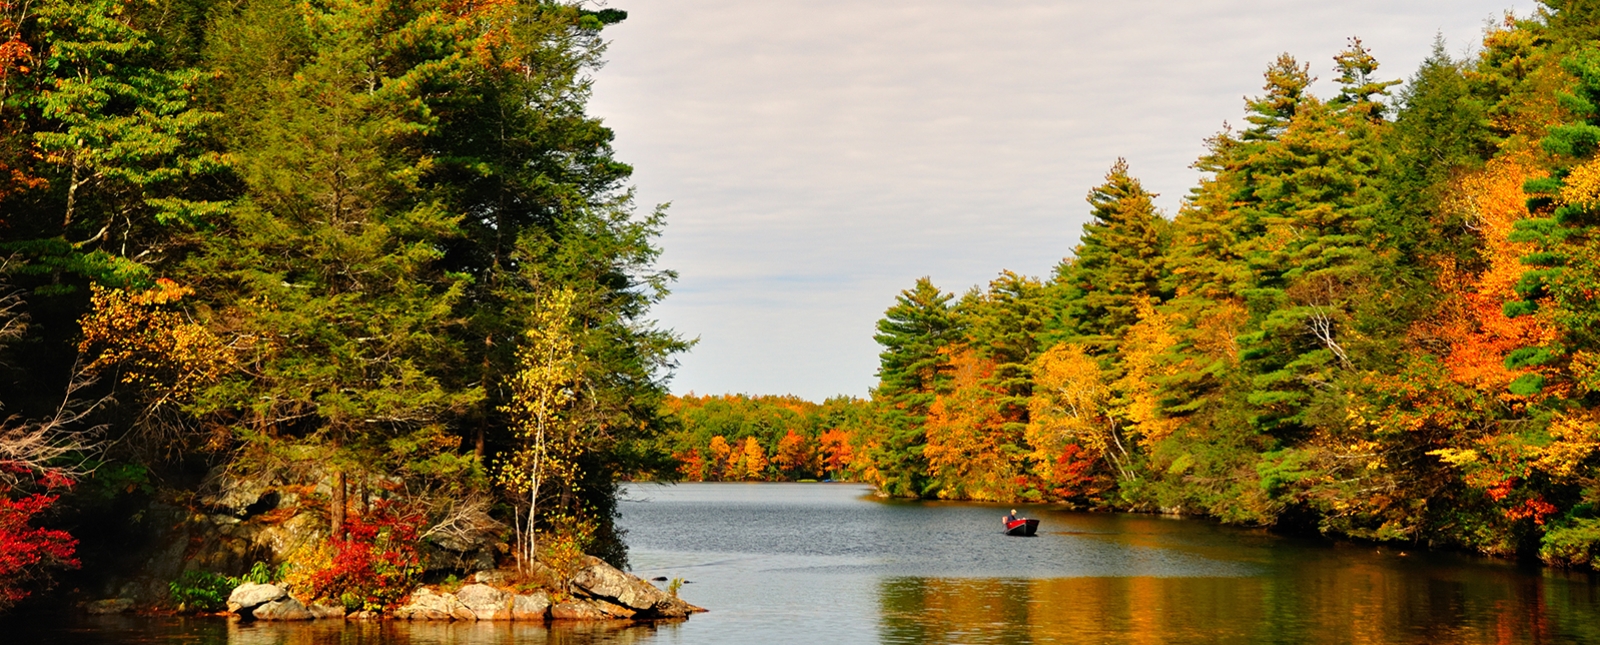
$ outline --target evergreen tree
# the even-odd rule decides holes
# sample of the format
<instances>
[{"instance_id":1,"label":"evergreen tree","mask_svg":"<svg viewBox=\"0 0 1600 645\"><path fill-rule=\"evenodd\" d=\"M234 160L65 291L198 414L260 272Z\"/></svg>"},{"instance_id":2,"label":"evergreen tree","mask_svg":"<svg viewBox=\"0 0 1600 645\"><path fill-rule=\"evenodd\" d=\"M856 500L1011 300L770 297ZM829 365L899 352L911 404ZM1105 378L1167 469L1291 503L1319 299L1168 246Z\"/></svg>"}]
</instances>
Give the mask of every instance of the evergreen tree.
<instances>
[{"instance_id":1,"label":"evergreen tree","mask_svg":"<svg viewBox=\"0 0 1600 645\"><path fill-rule=\"evenodd\" d=\"M433 83L448 81L455 52L472 46L441 26L441 10L420 1L377 11L360 2L336 2L318 6L275 0L248 2L219 24L210 55L224 71L223 101L239 106L227 128L247 195L231 211L229 221L188 264L184 278L208 296L214 326L249 345L245 362L254 368L227 378L206 393L196 409L212 422L228 427L266 464L283 458L294 444L333 472L333 533L341 528L346 475L432 477L434 485L460 486L463 463L449 465L448 420L483 398L482 387L450 388L440 380L440 367L457 361L458 349L448 341L467 278L440 268L441 248L458 234L458 217L442 208L419 181L432 163L415 143L436 125L424 100ZM411 48L385 36L409 30L423 47Z\"/></svg>"},{"instance_id":2,"label":"evergreen tree","mask_svg":"<svg viewBox=\"0 0 1600 645\"><path fill-rule=\"evenodd\" d=\"M1161 284L1166 270L1164 265L1169 223L1155 211L1152 195L1129 173L1126 161L1119 158L1107 174L1105 183L1091 190L1087 199L1091 207L1091 220L1085 224L1072 262L1058 268L1058 290L1064 287L1063 316L1073 324L1067 333L1082 341L1091 342L1103 350L1111 348L1126 329L1136 321L1138 303L1150 298L1164 299L1167 295Z\"/></svg>"},{"instance_id":3,"label":"evergreen tree","mask_svg":"<svg viewBox=\"0 0 1600 645\"><path fill-rule=\"evenodd\" d=\"M910 289L902 291L877 325L878 332L873 338L885 348L880 354L879 385L872 398L881 405L883 422L887 435L873 457L887 493L899 496L918 496L928 491L927 464L921 452L926 442L924 426L937 390L947 378L943 371L950 358L945 350L960 339L961 327L951 308L952 295L941 291L924 276Z\"/></svg>"}]
</instances>

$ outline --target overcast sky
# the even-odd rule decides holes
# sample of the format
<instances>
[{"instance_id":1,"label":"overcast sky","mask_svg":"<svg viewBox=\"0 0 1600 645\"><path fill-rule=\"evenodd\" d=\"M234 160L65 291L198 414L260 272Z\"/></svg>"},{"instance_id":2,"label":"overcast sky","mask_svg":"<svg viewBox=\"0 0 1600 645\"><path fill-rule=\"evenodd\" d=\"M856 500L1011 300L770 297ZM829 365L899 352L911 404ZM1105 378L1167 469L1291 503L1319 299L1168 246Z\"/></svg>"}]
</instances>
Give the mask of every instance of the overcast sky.
<instances>
[{"instance_id":1,"label":"overcast sky","mask_svg":"<svg viewBox=\"0 0 1600 645\"><path fill-rule=\"evenodd\" d=\"M605 32L611 41L607 66L599 73L590 109L615 130L618 158L633 164L641 208L671 201L662 265L682 274L669 299L653 311L660 323L700 342L679 360L674 393L791 393L816 400L838 394L865 396L876 381L877 353L872 327L900 291L925 274L944 290L960 293L1008 269L1041 277L1071 251L1088 210L1083 197L1120 155L1170 214L1198 177L1189 166L1225 121L1240 123L1244 96L1259 94L1264 67L1282 51L1311 64L1319 95L1330 94L1332 57L1358 35L1392 78L1408 78L1441 33L1456 55L1474 48L1487 21L1534 9L1530 0L1122 0L886 0L609 0L630 18Z\"/></svg>"}]
</instances>

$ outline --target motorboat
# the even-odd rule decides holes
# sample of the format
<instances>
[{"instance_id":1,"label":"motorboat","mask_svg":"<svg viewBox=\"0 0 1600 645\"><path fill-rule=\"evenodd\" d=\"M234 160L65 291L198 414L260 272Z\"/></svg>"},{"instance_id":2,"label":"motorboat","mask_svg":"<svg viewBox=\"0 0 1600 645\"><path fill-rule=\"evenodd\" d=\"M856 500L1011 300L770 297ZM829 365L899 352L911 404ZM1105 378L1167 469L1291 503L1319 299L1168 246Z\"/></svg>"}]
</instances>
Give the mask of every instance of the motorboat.
<instances>
[{"instance_id":1,"label":"motorboat","mask_svg":"<svg viewBox=\"0 0 1600 645\"><path fill-rule=\"evenodd\" d=\"M1028 537L1035 536L1039 522L1038 519L1019 518L1015 520L1010 520L1005 522L1005 534L1009 536L1019 536Z\"/></svg>"}]
</instances>

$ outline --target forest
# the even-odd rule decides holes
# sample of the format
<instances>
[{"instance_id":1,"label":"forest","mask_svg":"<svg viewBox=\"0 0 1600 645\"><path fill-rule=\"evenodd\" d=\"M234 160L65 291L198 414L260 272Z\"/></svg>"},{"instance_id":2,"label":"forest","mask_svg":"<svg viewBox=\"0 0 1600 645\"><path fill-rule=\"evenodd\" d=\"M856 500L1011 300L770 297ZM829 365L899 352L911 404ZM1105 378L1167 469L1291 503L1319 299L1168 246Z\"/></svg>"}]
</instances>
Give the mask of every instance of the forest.
<instances>
[{"instance_id":1,"label":"forest","mask_svg":"<svg viewBox=\"0 0 1600 645\"><path fill-rule=\"evenodd\" d=\"M623 567L627 553L612 524L618 480L671 465L645 448L665 426L660 412L673 357L691 344L647 318L675 276L655 265L664 210L637 210L628 183L632 168L612 156L612 132L585 111L607 27L626 18L625 12L556 0L0 0L0 459L0 609L57 584L61 590L135 574L149 535L190 547L171 567L173 602L193 609L228 576L287 577L299 588L354 608L383 609L436 568L432 554L514 544L512 552L487 555L521 564L594 552Z\"/></svg>"},{"instance_id":2,"label":"forest","mask_svg":"<svg viewBox=\"0 0 1600 645\"><path fill-rule=\"evenodd\" d=\"M588 551L624 567L628 554L614 524L619 481L640 480L860 480L896 497L1066 504L1076 508L1188 514L1291 531L1542 559L1553 566L1594 567L1600 547L1600 239L1589 230L1600 223L1600 0L1543 0L1539 11L1493 24L1472 54L1454 58L1443 42L1406 80L1387 74L1357 38L1328 65L1279 56L1240 121L1207 140L1198 182L1175 213L1160 212L1130 164L1118 159L1088 196L1089 223L1051 276L1009 273L957 295L921 278L897 295L877 325L879 381L868 399L669 395L666 378L689 341L649 318L676 276L657 264L665 210L637 206L608 128L586 110L608 27L627 13L564 0L0 0L0 607L135 577L180 607L199 607L223 580L278 579L350 609L384 610L424 579L487 564L568 563ZM184 547L152 580L146 555L170 543Z\"/></svg>"},{"instance_id":3,"label":"forest","mask_svg":"<svg viewBox=\"0 0 1600 645\"><path fill-rule=\"evenodd\" d=\"M1358 38L1324 67L1283 55L1268 64L1261 93L1245 101L1243 121L1218 131L1194 165L1203 177L1173 214L1159 212L1129 163L1118 159L1088 196L1089 216L1076 247L1046 278L1007 272L958 296L922 279L900 293L876 326L881 352L878 384L856 415L812 422L722 422L746 400L679 400L678 459L688 477L758 478L743 455L782 453L786 427L811 423L802 443L820 451L824 432L845 436L838 476L871 483L886 494L905 497L1072 504L1081 508L1191 514L1303 533L1538 558L1555 566L1593 567L1600 549L1600 238L1600 32L1600 1L1545 0L1537 13L1492 24L1471 56L1451 57L1443 41L1406 81L1387 75ZM792 478L791 459L764 472L764 478ZM1319 74L1328 74L1333 87L1313 92Z\"/></svg>"}]
</instances>

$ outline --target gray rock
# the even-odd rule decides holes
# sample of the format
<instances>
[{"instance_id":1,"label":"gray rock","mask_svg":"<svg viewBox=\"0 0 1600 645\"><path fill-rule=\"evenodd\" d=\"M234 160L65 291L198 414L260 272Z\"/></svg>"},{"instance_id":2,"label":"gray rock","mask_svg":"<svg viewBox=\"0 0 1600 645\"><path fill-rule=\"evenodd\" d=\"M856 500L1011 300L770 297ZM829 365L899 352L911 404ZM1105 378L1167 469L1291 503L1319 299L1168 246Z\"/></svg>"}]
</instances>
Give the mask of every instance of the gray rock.
<instances>
[{"instance_id":1,"label":"gray rock","mask_svg":"<svg viewBox=\"0 0 1600 645\"><path fill-rule=\"evenodd\" d=\"M291 597L281 599L263 604L255 608L251 613L257 620L270 621L290 621L311 620L316 616L299 601Z\"/></svg>"},{"instance_id":2,"label":"gray rock","mask_svg":"<svg viewBox=\"0 0 1600 645\"><path fill-rule=\"evenodd\" d=\"M591 597L602 599L635 611L648 611L671 598L668 594L651 584L615 568L597 558L589 557L586 566L575 574L572 580L574 587Z\"/></svg>"},{"instance_id":3,"label":"gray rock","mask_svg":"<svg viewBox=\"0 0 1600 645\"><path fill-rule=\"evenodd\" d=\"M636 577L618 570L601 560L590 556L585 565L572 579L573 586L583 596L621 606L633 613L634 617L642 619L659 618L681 618L704 610L689 604Z\"/></svg>"},{"instance_id":4,"label":"gray rock","mask_svg":"<svg viewBox=\"0 0 1600 645\"><path fill-rule=\"evenodd\" d=\"M258 607L267 603L280 600L288 597L286 591L276 585L268 584L246 583L237 587L231 592L227 602L227 611L243 615Z\"/></svg>"},{"instance_id":5,"label":"gray rock","mask_svg":"<svg viewBox=\"0 0 1600 645\"><path fill-rule=\"evenodd\" d=\"M462 587L454 594L457 600L473 612L477 620L512 620L511 594L484 584L471 584Z\"/></svg>"},{"instance_id":6,"label":"gray rock","mask_svg":"<svg viewBox=\"0 0 1600 645\"><path fill-rule=\"evenodd\" d=\"M437 593L427 588L420 588L412 593L407 603L394 612L394 616L399 619L418 620L454 620L471 621L476 620L476 614L459 601L454 595Z\"/></svg>"},{"instance_id":7,"label":"gray rock","mask_svg":"<svg viewBox=\"0 0 1600 645\"><path fill-rule=\"evenodd\" d=\"M128 612L133 608L135 601L130 598L117 598L96 601L88 603L84 606L87 613L96 615L117 614Z\"/></svg>"},{"instance_id":8,"label":"gray rock","mask_svg":"<svg viewBox=\"0 0 1600 645\"><path fill-rule=\"evenodd\" d=\"M346 609L340 606L317 604L311 604L307 608L314 619L343 619L346 615Z\"/></svg>"},{"instance_id":9,"label":"gray rock","mask_svg":"<svg viewBox=\"0 0 1600 645\"><path fill-rule=\"evenodd\" d=\"M551 617L555 620L566 621L599 621L625 619L633 617L635 612L628 609L602 600L590 599L574 599L569 601L558 603L550 608Z\"/></svg>"},{"instance_id":10,"label":"gray rock","mask_svg":"<svg viewBox=\"0 0 1600 645\"><path fill-rule=\"evenodd\" d=\"M472 577L473 582L494 585L503 585L507 584L510 578L510 574L503 570L496 569L476 572Z\"/></svg>"},{"instance_id":11,"label":"gray rock","mask_svg":"<svg viewBox=\"0 0 1600 645\"><path fill-rule=\"evenodd\" d=\"M518 594L513 597L511 607L512 619L516 621L543 621L548 618L550 607L550 600L548 594L542 590L527 594Z\"/></svg>"}]
</instances>

